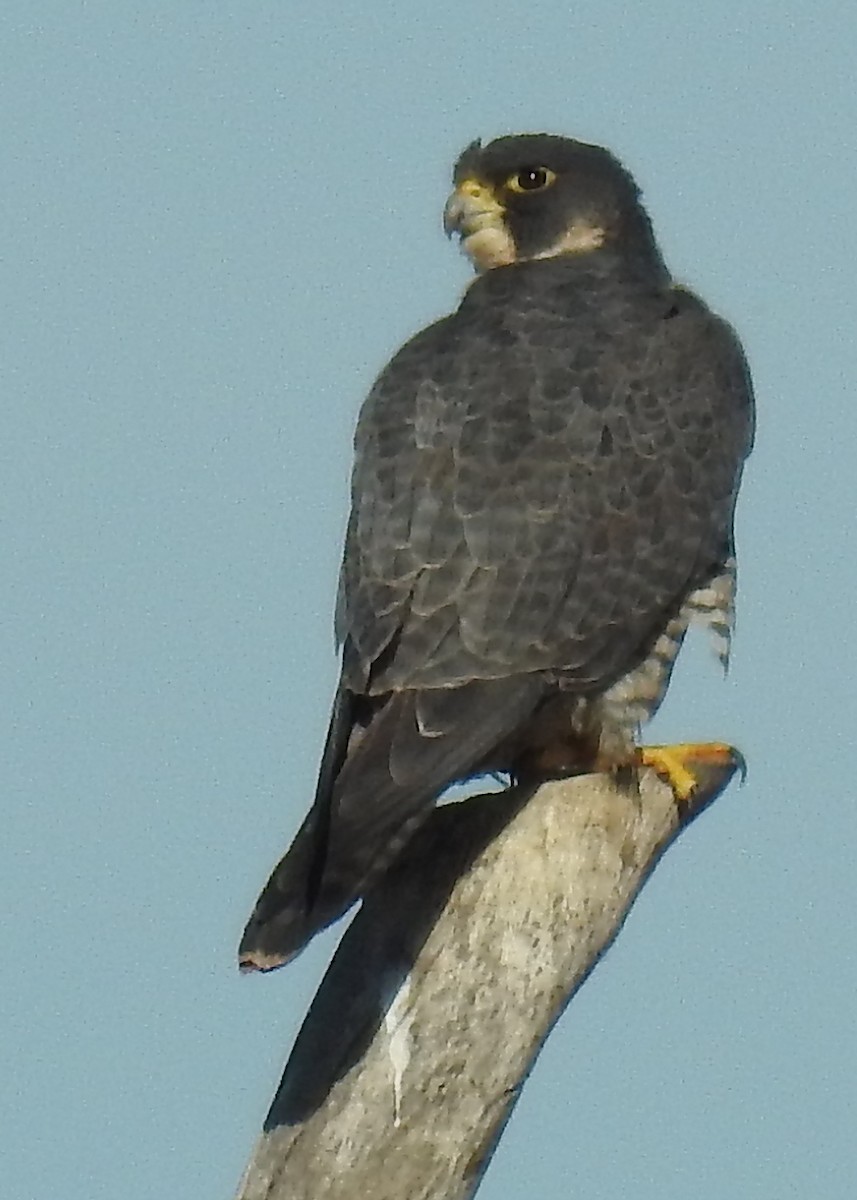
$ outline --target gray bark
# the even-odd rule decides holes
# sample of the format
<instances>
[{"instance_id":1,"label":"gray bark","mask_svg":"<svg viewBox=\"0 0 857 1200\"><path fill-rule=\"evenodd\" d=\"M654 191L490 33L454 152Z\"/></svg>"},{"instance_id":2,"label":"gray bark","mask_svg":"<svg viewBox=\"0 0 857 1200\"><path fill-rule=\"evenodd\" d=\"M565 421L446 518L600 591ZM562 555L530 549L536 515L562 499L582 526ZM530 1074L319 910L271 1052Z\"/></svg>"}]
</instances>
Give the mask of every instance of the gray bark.
<instances>
[{"instance_id":1,"label":"gray bark","mask_svg":"<svg viewBox=\"0 0 857 1200\"><path fill-rule=\"evenodd\" d=\"M691 803L678 806L669 787L646 770L637 789L601 775L547 783L533 793L515 789L437 808L399 861L362 906L333 959L297 1039L260 1138L241 1183L237 1200L461 1200L474 1194L525 1079L552 1025L618 932L640 888L666 847L727 783L734 770L711 768Z\"/></svg>"}]
</instances>

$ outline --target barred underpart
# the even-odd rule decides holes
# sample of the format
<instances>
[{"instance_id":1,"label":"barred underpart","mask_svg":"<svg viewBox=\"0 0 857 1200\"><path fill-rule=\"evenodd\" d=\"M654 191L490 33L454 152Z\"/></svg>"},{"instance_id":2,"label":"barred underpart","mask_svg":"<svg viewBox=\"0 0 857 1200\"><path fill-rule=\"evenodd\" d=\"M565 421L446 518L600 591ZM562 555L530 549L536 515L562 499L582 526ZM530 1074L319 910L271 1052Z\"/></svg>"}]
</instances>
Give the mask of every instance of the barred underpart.
<instances>
[{"instance_id":1,"label":"barred underpart","mask_svg":"<svg viewBox=\"0 0 857 1200\"><path fill-rule=\"evenodd\" d=\"M711 636L713 648L724 670L728 669L731 640L734 627L734 604L736 585L736 564L733 556L725 562L723 571L704 586L693 591L657 639L648 657L637 667L621 678L601 697L593 703L601 729L599 752L609 758L618 757L638 740L641 727L654 716L664 698L677 657L690 624L706 628Z\"/></svg>"}]
</instances>

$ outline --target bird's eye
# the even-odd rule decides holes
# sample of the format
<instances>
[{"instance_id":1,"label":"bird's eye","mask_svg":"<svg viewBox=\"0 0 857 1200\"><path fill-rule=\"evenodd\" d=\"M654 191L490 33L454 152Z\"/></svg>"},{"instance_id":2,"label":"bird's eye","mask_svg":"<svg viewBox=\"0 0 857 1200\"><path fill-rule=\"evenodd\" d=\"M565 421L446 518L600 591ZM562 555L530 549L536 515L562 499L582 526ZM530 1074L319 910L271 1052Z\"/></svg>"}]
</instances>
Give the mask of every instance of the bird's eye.
<instances>
[{"instance_id":1,"label":"bird's eye","mask_svg":"<svg viewBox=\"0 0 857 1200\"><path fill-rule=\"evenodd\" d=\"M506 185L509 190L516 193L536 192L543 190L552 184L556 177L554 172L545 167L523 167L510 176Z\"/></svg>"}]
</instances>

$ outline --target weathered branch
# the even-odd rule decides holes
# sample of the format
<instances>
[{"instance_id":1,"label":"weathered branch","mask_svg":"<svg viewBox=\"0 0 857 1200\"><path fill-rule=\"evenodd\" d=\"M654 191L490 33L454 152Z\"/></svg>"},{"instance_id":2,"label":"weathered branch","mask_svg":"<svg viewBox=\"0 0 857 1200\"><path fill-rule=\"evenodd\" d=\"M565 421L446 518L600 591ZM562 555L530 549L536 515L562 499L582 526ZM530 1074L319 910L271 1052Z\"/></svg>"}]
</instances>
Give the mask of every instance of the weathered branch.
<instances>
[{"instance_id":1,"label":"weathered branch","mask_svg":"<svg viewBox=\"0 0 857 1200\"><path fill-rule=\"evenodd\" d=\"M643 882L671 841L724 787L734 771L710 769L690 805L678 806L669 787L646 771L638 791L597 775L549 783L528 795L520 789L481 796L437 809L399 862L364 903L332 961L301 1030L239 1191L239 1200L463 1200L474 1193L526 1077L550 1028L619 930Z\"/></svg>"}]
</instances>

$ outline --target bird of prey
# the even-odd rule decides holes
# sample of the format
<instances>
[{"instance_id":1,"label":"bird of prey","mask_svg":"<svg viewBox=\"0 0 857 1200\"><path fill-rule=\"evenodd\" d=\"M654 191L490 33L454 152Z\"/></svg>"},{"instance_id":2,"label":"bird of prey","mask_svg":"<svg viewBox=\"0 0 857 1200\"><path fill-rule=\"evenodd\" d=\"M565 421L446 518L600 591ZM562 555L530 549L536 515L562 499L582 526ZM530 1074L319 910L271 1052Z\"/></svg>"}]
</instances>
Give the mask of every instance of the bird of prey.
<instances>
[{"instance_id":1,"label":"bird of prey","mask_svg":"<svg viewBox=\"0 0 857 1200\"><path fill-rule=\"evenodd\" d=\"M448 785L491 770L521 781L648 763L668 776L678 797L688 797L694 782L681 748L638 748L638 730L661 702L688 624L695 618L711 627L725 661L732 624L735 571L733 515L742 468L753 438L753 399L745 357L734 331L691 291L672 282L632 176L607 149L562 137L537 133L469 145L456 163L444 220L477 270L457 309L409 340L380 374L362 409L356 430L352 493L335 621L343 661L312 808L257 902L238 952L243 969L269 970L293 958L314 934L344 913L390 863ZM728 748L709 746L714 759Z\"/></svg>"}]
</instances>

